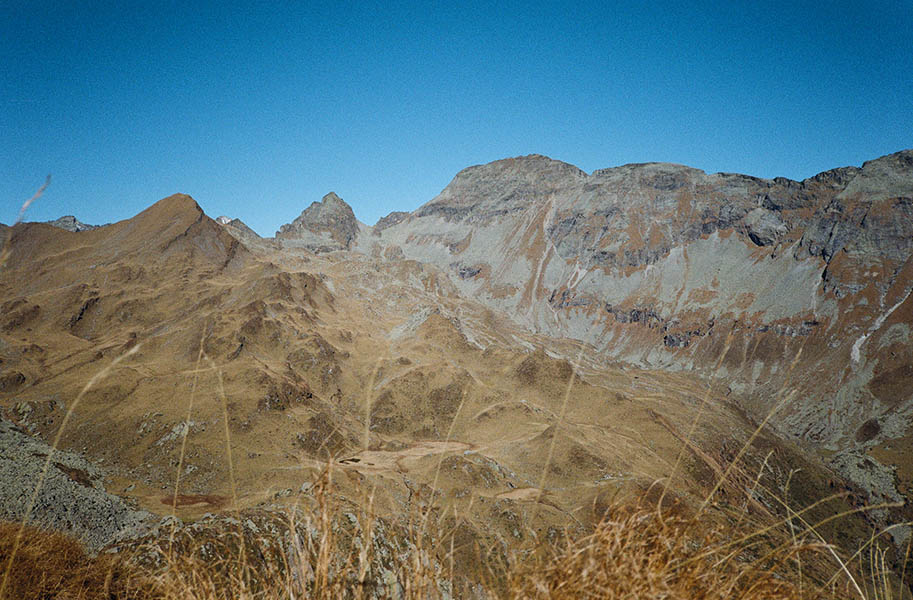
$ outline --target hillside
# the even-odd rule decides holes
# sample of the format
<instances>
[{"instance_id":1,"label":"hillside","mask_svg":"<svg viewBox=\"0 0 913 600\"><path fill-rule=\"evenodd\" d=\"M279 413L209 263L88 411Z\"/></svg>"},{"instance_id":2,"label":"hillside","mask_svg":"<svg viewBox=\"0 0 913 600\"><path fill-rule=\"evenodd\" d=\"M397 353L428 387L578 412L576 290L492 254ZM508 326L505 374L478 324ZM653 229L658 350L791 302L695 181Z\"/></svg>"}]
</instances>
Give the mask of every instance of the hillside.
<instances>
[{"instance_id":1,"label":"hillside","mask_svg":"<svg viewBox=\"0 0 913 600\"><path fill-rule=\"evenodd\" d=\"M800 182L704 172L679 165L649 163L585 173L570 165L534 154L465 169L435 198L412 213L393 213L371 228L357 221L349 205L331 192L270 239L260 238L237 219L211 220L188 195L166 197L131 219L75 233L37 222L8 227L10 255L0 274L0 409L22 430L51 441L71 410L62 445L105 471L107 491L150 513L193 521L208 513L292 506L329 462L340 498L363 506L368 488L377 514L390 520L421 506L449 526L459 576L478 582L477 548L520 548L551 531L590 531L614 502L664 490L683 506L697 507L722 479L714 504L738 503L753 481L800 509L828 497L808 514L819 519L866 504L907 501L907 505L852 515L821 527L822 535L852 552L877 529L910 520L913 491L913 397L909 324L913 319L913 150L834 170ZM752 514L776 516L784 507L757 498L745 505ZM906 526L891 529L895 565L910 535ZM84 392L87 383L121 356L123 361Z\"/></svg>"},{"instance_id":2,"label":"hillside","mask_svg":"<svg viewBox=\"0 0 913 600\"><path fill-rule=\"evenodd\" d=\"M379 244L394 246L406 257L445 269L461 293L508 315L523 328L554 337L577 339L592 344L598 356L648 369L722 376L728 384L729 398L758 422L775 409L771 424L782 436L807 445L839 473L865 489L868 500L901 499L913 491L910 465L912 399L906 391L913 376L908 324L913 320L913 151L907 150L853 167L833 169L800 182L783 179L765 180L737 174L711 174L679 165L652 163L601 170L588 175L569 165L537 155L506 160L462 170L439 196L379 234ZM730 335L732 350L721 358L721 343ZM777 406L784 392L796 395L784 406Z\"/></svg>"}]
</instances>

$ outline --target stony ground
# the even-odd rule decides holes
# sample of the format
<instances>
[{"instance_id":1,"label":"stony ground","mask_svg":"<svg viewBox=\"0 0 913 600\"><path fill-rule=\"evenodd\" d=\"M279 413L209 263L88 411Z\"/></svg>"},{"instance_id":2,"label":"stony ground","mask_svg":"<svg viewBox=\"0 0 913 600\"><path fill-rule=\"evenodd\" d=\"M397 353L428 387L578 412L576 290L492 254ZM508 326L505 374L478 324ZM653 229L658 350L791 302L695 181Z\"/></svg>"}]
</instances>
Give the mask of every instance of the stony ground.
<instances>
[{"instance_id":1,"label":"stony ground","mask_svg":"<svg viewBox=\"0 0 913 600\"><path fill-rule=\"evenodd\" d=\"M0 416L0 520L20 521L28 515L28 522L69 533L84 543L90 551L96 551L119 539L138 537L144 534L157 519L147 512L131 508L120 497L105 492L104 473L95 465L76 453L55 451L46 443L29 435L9 421Z\"/></svg>"}]
</instances>

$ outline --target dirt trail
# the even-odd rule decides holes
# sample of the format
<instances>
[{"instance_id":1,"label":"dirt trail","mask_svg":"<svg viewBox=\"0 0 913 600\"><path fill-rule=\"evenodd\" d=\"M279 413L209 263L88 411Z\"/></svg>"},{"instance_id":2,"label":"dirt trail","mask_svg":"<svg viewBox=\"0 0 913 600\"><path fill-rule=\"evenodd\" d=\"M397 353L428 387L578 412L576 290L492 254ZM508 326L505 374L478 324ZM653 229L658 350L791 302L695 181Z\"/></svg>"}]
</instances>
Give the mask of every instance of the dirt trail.
<instances>
[{"instance_id":1,"label":"dirt trail","mask_svg":"<svg viewBox=\"0 0 913 600\"><path fill-rule=\"evenodd\" d=\"M541 488L531 487L526 488L519 488L497 494L494 498L501 499L506 499L528 501L538 500L542 493Z\"/></svg>"},{"instance_id":2,"label":"dirt trail","mask_svg":"<svg viewBox=\"0 0 913 600\"><path fill-rule=\"evenodd\" d=\"M457 441L419 441L405 449L396 451L368 450L360 452L352 456L339 460L338 464L362 473L401 472L406 472L421 459L427 456L451 452L460 452L473 449L472 445Z\"/></svg>"}]
</instances>

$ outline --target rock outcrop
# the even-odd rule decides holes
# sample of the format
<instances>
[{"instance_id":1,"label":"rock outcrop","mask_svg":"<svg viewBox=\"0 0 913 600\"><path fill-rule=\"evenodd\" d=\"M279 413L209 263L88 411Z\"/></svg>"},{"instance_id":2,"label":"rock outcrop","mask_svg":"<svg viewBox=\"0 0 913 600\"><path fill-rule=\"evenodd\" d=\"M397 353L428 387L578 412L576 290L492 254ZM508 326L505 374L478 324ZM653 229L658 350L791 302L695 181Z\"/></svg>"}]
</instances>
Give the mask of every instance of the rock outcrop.
<instances>
[{"instance_id":1,"label":"rock outcrop","mask_svg":"<svg viewBox=\"0 0 913 600\"><path fill-rule=\"evenodd\" d=\"M399 223L409 217L410 213L403 211L394 211L379 219L373 228L374 235L379 235L382 230Z\"/></svg>"},{"instance_id":2,"label":"rock outcrop","mask_svg":"<svg viewBox=\"0 0 913 600\"><path fill-rule=\"evenodd\" d=\"M71 215L67 215L52 221L47 221L47 224L73 232L78 232L96 229L100 226L83 223Z\"/></svg>"},{"instance_id":3,"label":"rock outcrop","mask_svg":"<svg viewBox=\"0 0 913 600\"><path fill-rule=\"evenodd\" d=\"M243 239L250 240L258 240L262 238L241 220L236 218L233 219L226 216L222 216L215 218L216 222L228 228L230 232Z\"/></svg>"},{"instance_id":4,"label":"rock outcrop","mask_svg":"<svg viewBox=\"0 0 913 600\"><path fill-rule=\"evenodd\" d=\"M20 521L28 515L28 523L65 532L82 541L90 551L97 551L117 539L139 536L156 521L149 513L132 509L119 498L105 491L103 474L95 465L73 453L56 451L44 442L29 435L0 416L0 520ZM32 500L36 486L40 486L33 505Z\"/></svg>"},{"instance_id":5,"label":"rock outcrop","mask_svg":"<svg viewBox=\"0 0 913 600\"><path fill-rule=\"evenodd\" d=\"M319 202L314 202L306 209L290 224L282 225L276 234L276 238L287 242L291 245L306 248L314 252L325 252L351 249L359 232L359 225L350 206L334 193L330 192Z\"/></svg>"}]
</instances>

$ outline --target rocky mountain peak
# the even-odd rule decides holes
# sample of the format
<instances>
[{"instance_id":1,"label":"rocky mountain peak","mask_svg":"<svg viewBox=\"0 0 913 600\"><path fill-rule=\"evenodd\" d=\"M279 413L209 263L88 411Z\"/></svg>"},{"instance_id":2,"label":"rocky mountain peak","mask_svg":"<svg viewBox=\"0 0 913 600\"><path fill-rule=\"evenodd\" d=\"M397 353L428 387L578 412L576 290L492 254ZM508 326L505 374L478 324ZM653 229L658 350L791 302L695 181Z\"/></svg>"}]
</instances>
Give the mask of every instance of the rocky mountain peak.
<instances>
[{"instance_id":1,"label":"rocky mountain peak","mask_svg":"<svg viewBox=\"0 0 913 600\"><path fill-rule=\"evenodd\" d=\"M461 170L439 195L414 213L417 217L437 215L451 221L469 218L474 222L484 222L496 216L524 210L530 206L543 203L557 190L568 188L587 179L587 174L575 166L541 155L535 154L505 159Z\"/></svg>"},{"instance_id":2,"label":"rocky mountain peak","mask_svg":"<svg viewBox=\"0 0 913 600\"><path fill-rule=\"evenodd\" d=\"M259 239L260 237L257 233L248 226L242 220L225 216L220 216L214 220L224 227L228 228L230 232L237 234L236 237L240 236L241 238L252 239Z\"/></svg>"},{"instance_id":3,"label":"rocky mountain peak","mask_svg":"<svg viewBox=\"0 0 913 600\"><path fill-rule=\"evenodd\" d=\"M865 162L840 195L841 198L864 198L868 201L874 201L913 196L913 150L905 150Z\"/></svg>"},{"instance_id":4,"label":"rocky mountain peak","mask_svg":"<svg viewBox=\"0 0 913 600\"><path fill-rule=\"evenodd\" d=\"M66 215L52 221L47 221L46 223L53 226L73 232L87 231L88 230L96 229L100 226L86 224L80 221L74 215Z\"/></svg>"},{"instance_id":5,"label":"rocky mountain peak","mask_svg":"<svg viewBox=\"0 0 913 600\"><path fill-rule=\"evenodd\" d=\"M562 180L586 177L586 173L574 165L567 163L539 154L528 155L502 159L484 164L469 167L459 172L448 187L465 183L474 183L494 179L515 179L543 185Z\"/></svg>"},{"instance_id":6,"label":"rocky mountain peak","mask_svg":"<svg viewBox=\"0 0 913 600\"><path fill-rule=\"evenodd\" d=\"M669 192L704 182L707 178L706 173L702 170L674 163L650 162L646 163L633 163L611 168L596 170L589 176L600 184L622 181L629 186L634 185L643 188Z\"/></svg>"},{"instance_id":7,"label":"rocky mountain peak","mask_svg":"<svg viewBox=\"0 0 913 600\"><path fill-rule=\"evenodd\" d=\"M324 196L320 202L314 202L299 215L292 223L282 225L275 238L289 241L294 245L306 247L316 252L351 249L358 232L358 223L351 207L333 191Z\"/></svg>"},{"instance_id":8,"label":"rocky mountain peak","mask_svg":"<svg viewBox=\"0 0 913 600\"><path fill-rule=\"evenodd\" d=\"M338 196L335 192L331 191L324 196L319 203L312 203L312 205L316 204L321 205L324 207L331 207L338 206L344 210L347 209L351 211L350 206Z\"/></svg>"},{"instance_id":9,"label":"rocky mountain peak","mask_svg":"<svg viewBox=\"0 0 913 600\"><path fill-rule=\"evenodd\" d=\"M862 170L878 168L884 171L892 171L909 175L913 172L913 149L906 149L871 160L863 162Z\"/></svg>"},{"instance_id":10,"label":"rocky mountain peak","mask_svg":"<svg viewBox=\"0 0 913 600\"><path fill-rule=\"evenodd\" d=\"M190 195L177 193L160 200L136 216L144 221L155 222L182 222L188 220L197 222L204 214L202 209Z\"/></svg>"}]
</instances>

